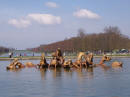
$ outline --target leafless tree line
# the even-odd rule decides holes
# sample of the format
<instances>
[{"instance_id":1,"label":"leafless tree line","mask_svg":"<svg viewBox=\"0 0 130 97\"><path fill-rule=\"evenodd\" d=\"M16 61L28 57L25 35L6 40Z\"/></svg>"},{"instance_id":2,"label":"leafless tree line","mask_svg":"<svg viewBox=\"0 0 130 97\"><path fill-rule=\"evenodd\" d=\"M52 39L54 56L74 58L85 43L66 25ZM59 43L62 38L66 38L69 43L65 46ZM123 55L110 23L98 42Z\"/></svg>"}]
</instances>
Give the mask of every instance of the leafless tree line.
<instances>
[{"instance_id":1,"label":"leafless tree line","mask_svg":"<svg viewBox=\"0 0 130 97\"><path fill-rule=\"evenodd\" d=\"M53 43L46 45L40 45L39 47L31 49L31 50L35 51L39 51L50 52L54 51L58 48L61 48L62 51L74 52L83 51L99 51L99 50L104 52L108 52L116 49L130 49L130 38L122 34L118 27L113 27L109 26L111 27L106 27L103 32L96 34L97 33L89 34L84 33L84 30L80 29L78 33L77 37L72 37L72 38L61 41L54 43Z\"/></svg>"}]
</instances>

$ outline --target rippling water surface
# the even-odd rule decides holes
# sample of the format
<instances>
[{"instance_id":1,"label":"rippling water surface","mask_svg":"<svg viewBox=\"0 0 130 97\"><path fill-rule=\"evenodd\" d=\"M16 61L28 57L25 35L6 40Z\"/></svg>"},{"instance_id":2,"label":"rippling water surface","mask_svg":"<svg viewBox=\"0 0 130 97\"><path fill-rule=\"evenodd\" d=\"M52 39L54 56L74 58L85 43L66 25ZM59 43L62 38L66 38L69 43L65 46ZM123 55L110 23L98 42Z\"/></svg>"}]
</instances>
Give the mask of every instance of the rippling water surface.
<instances>
[{"instance_id":1,"label":"rippling water surface","mask_svg":"<svg viewBox=\"0 0 130 97\"><path fill-rule=\"evenodd\" d=\"M124 63L122 68L105 68L99 67L87 69L77 70L73 69L69 70L62 69L44 70L39 70L35 68L27 68L16 71L6 71L6 66L11 62L9 61L0 61L0 97L130 97L130 58L115 58L117 59L113 59L111 62L105 63L109 66L110 65L112 61L116 60L121 61ZM39 63L39 60L31 60L31 62L35 63ZM98 58L97 57L94 61L96 63L100 62ZM20 62L24 63L28 60Z\"/></svg>"}]
</instances>

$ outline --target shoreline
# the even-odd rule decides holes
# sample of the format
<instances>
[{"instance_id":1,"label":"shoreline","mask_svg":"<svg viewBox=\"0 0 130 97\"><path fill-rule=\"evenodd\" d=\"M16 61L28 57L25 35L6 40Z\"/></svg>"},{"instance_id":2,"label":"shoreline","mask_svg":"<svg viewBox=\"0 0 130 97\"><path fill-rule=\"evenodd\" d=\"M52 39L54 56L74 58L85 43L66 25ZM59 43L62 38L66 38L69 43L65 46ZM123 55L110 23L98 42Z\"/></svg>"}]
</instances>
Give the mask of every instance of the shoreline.
<instances>
[{"instance_id":1,"label":"shoreline","mask_svg":"<svg viewBox=\"0 0 130 97\"><path fill-rule=\"evenodd\" d=\"M40 60L40 56L36 56L38 57L20 57L22 58L18 57L11 58L5 57L0 57L0 61L5 61L12 60L16 58L18 58L20 60ZM110 56L113 58L130 58L130 56ZM77 56L65 56L66 59L76 59ZM94 56L94 58L101 58L103 56ZM51 59L53 57L48 57L47 55L46 59Z\"/></svg>"}]
</instances>

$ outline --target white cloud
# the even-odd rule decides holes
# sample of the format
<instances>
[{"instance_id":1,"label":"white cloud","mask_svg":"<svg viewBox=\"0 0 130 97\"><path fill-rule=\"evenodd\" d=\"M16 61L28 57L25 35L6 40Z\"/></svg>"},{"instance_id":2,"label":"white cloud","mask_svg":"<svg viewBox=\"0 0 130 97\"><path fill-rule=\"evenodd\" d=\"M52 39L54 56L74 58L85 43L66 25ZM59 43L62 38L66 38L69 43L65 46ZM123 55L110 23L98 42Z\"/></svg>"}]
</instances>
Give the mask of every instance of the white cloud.
<instances>
[{"instance_id":1,"label":"white cloud","mask_svg":"<svg viewBox=\"0 0 130 97\"><path fill-rule=\"evenodd\" d=\"M54 2L46 2L45 4L47 7L56 8L59 6Z\"/></svg>"},{"instance_id":2,"label":"white cloud","mask_svg":"<svg viewBox=\"0 0 130 97\"><path fill-rule=\"evenodd\" d=\"M7 22L10 24L18 28L25 28L29 26L31 24L29 20L23 19L18 19L20 20L15 19L11 19Z\"/></svg>"},{"instance_id":3,"label":"white cloud","mask_svg":"<svg viewBox=\"0 0 130 97\"><path fill-rule=\"evenodd\" d=\"M58 16L54 16L50 14L29 14L27 17L30 19L35 21L41 24L60 24L61 22L61 18Z\"/></svg>"},{"instance_id":4,"label":"white cloud","mask_svg":"<svg viewBox=\"0 0 130 97\"><path fill-rule=\"evenodd\" d=\"M95 19L99 19L101 17L99 15L89 10L85 9L82 9L78 10L78 11L73 13L73 15L79 18L84 18Z\"/></svg>"},{"instance_id":5,"label":"white cloud","mask_svg":"<svg viewBox=\"0 0 130 97\"><path fill-rule=\"evenodd\" d=\"M25 28L31 25L33 21L38 22L36 23L47 25L56 24L60 24L61 22L61 18L59 16L55 16L50 14L43 14L35 13L33 14L29 14L23 18L21 19L10 19L8 22L8 24L10 24L18 28Z\"/></svg>"}]
</instances>

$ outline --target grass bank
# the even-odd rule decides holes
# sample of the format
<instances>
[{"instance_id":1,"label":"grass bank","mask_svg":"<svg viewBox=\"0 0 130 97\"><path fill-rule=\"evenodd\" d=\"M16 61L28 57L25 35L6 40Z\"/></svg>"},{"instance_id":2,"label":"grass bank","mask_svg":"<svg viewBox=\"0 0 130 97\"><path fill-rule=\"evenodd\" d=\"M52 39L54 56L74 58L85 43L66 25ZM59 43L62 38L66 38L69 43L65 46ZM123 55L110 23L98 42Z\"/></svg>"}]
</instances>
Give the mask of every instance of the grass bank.
<instances>
[{"instance_id":1,"label":"grass bank","mask_svg":"<svg viewBox=\"0 0 130 97\"><path fill-rule=\"evenodd\" d=\"M27 57L15 57L11 58L5 57L0 57L0 61L9 60L14 60L12 59L17 58L21 60L40 60L40 56L32 56L34 57L28 56L29 57L25 56ZM122 58L130 58L130 55L108 55L114 58L116 57L119 58L117 57ZM78 56L65 56L65 58L70 59L74 59ZM94 56L94 58L99 58L103 56L101 55L98 55ZM51 59L53 57L49 56L46 56L46 59Z\"/></svg>"}]
</instances>

